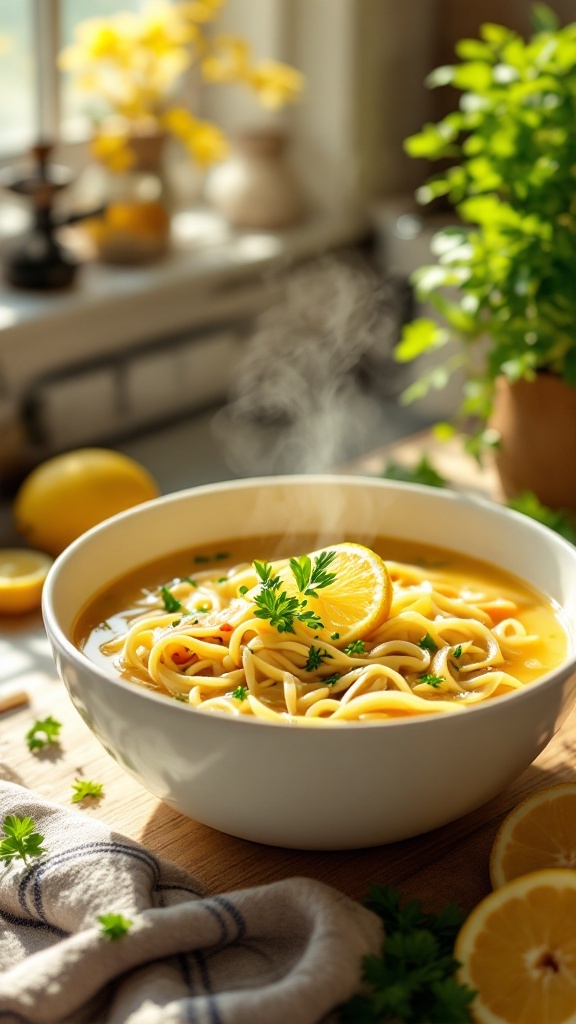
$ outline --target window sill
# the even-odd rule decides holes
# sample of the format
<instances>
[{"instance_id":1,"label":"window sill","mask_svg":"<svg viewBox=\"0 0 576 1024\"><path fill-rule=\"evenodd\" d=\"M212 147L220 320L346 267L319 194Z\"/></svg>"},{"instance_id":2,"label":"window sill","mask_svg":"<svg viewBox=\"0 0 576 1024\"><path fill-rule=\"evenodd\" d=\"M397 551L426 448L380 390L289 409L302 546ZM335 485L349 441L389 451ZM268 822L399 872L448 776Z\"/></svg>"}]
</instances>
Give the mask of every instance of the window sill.
<instances>
[{"instance_id":1,"label":"window sill","mask_svg":"<svg viewBox=\"0 0 576 1024\"><path fill-rule=\"evenodd\" d=\"M19 395L32 380L67 364L89 361L150 340L201 326L250 315L263 306L264 278L270 282L276 270L356 240L368 229L366 217L354 213L311 219L283 233L234 231L213 211L198 209L177 214L173 222L174 246L168 257L155 264L141 267L115 267L89 262L79 270L78 283L71 290L51 293L18 291L6 285L0 285L0 378L5 394Z\"/></svg>"}]
</instances>

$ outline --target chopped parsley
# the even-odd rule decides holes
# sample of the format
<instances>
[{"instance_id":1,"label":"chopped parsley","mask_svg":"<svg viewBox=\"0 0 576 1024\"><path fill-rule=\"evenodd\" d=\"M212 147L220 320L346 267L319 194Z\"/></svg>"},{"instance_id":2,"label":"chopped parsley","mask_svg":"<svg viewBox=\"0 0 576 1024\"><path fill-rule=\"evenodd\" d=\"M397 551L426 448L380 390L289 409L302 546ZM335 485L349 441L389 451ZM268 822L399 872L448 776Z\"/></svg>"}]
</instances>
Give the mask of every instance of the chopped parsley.
<instances>
[{"instance_id":1,"label":"chopped parsley","mask_svg":"<svg viewBox=\"0 0 576 1024\"><path fill-rule=\"evenodd\" d=\"M210 562L212 560L210 556L200 555L196 555L194 558L194 562L197 564L201 564Z\"/></svg>"},{"instance_id":2,"label":"chopped parsley","mask_svg":"<svg viewBox=\"0 0 576 1024\"><path fill-rule=\"evenodd\" d=\"M165 611L169 613L175 613L183 609L181 602L176 598L166 586L162 586L160 593L163 601Z\"/></svg>"},{"instance_id":3,"label":"chopped parsley","mask_svg":"<svg viewBox=\"0 0 576 1024\"><path fill-rule=\"evenodd\" d=\"M365 643L361 640L355 640L350 643L343 649L343 653L350 655L353 654L362 654L366 653Z\"/></svg>"},{"instance_id":4,"label":"chopped parsley","mask_svg":"<svg viewBox=\"0 0 576 1024\"><path fill-rule=\"evenodd\" d=\"M311 672L318 668L322 663L328 659L331 659L333 656L327 653L325 649L315 647L314 645L311 645L308 652L308 657L304 667L306 672Z\"/></svg>"},{"instance_id":5,"label":"chopped parsley","mask_svg":"<svg viewBox=\"0 0 576 1024\"><path fill-rule=\"evenodd\" d=\"M341 676L337 673L332 675L321 680L323 685L332 686L340 680Z\"/></svg>"},{"instance_id":6,"label":"chopped parsley","mask_svg":"<svg viewBox=\"0 0 576 1024\"><path fill-rule=\"evenodd\" d=\"M424 914L419 901L411 901L401 906L399 892L391 887L372 886L365 905L383 919L385 935L380 955L366 955L362 962L366 993L355 995L338 1009L340 1024L384 1024L390 1022L417 1024L424 1021L457 1024L469 1024L472 1020L470 1006L475 996L474 991L456 980L455 974L458 964L453 955L454 943L465 916L455 904L449 902L439 914Z\"/></svg>"},{"instance_id":7,"label":"chopped parsley","mask_svg":"<svg viewBox=\"0 0 576 1024\"><path fill-rule=\"evenodd\" d=\"M432 674L423 673L419 675L420 681L429 685L435 688L439 686L445 679L445 677Z\"/></svg>"},{"instance_id":8,"label":"chopped parsley","mask_svg":"<svg viewBox=\"0 0 576 1024\"><path fill-rule=\"evenodd\" d=\"M19 818L9 814L4 820L2 828L2 838L0 842L0 860L10 862L15 858L20 858L26 863L30 857L36 857L46 852L42 845L44 837L35 831L35 824L33 819L29 817Z\"/></svg>"},{"instance_id":9,"label":"chopped parsley","mask_svg":"<svg viewBox=\"0 0 576 1024\"><path fill-rule=\"evenodd\" d=\"M432 636L427 632L421 640L417 644L418 647L431 653L437 653L438 648Z\"/></svg>"},{"instance_id":10,"label":"chopped parsley","mask_svg":"<svg viewBox=\"0 0 576 1024\"><path fill-rule=\"evenodd\" d=\"M332 640L336 640L340 638L340 634L339 632L335 632L331 634L331 638Z\"/></svg>"},{"instance_id":11,"label":"chopped parsley","mask_svg":"<svg viewBox=\"0 0 576 1024\"><path fill-rule=\"evenodd\" d=\"M73 803L79 802L88 797L100 798L103 794L103 784L94 782L89 780L76 779L72 785L73 795L71 799Z\"/></svg>"},{"instance_id":12,"label":"chopped parsley","mask_svg":"<svg viewBox=\"0 0 576 1024\"><path fill-rule=\"evenodd\" d=\"M185 578L184 576L184 581L189 583L189 584L197 589L198 585L197 581L192 578L188 576L186 576Z\"/></svg>"},{"instance_id":13,"label":"chopped parsley","mask_svg":"<svg viewBox=\"0 0 576 1024\"><path fill-rule=\"evenodd\" d=\"M224 576L217 579L217 583L225 583L228 581L228 577L226 576Z\"/></svg>"},{"instance_id":14,"label":"chopped parsley","mask_svg":"<svg viewBox=\"0 0 576 1024\"><path fill-rule=\"evenodd\" d=\"M243 585L239 587L239 592L243 597L248 591L248 587L245 585Z\"/></svg>"},{"instance_id":15,"label":"chopped parsley","mask_svg":"<svg viewBox=\"0 0 576 1024\"><path fill-rule=\"evenodd\" d=\"M132 921L121 914L113 913L98 915L97 919L101 926L101 933L107 938L112 941L119 939L128 932L133 923Z\"/></svg>"},{"instance_id":16,"label":"chopped parsley","mask_svg":"<svg viewBox=\"0 0 576 1024\"><path fill-rule=\"evenodd\" d=\"M54 744L59 742L59 735L62 724L50 716L42 720L37 720L26 734L27 745L30 751L44 749L47 745Z\"/></svg>"},{"instance_id":17,"label":"chopped parsley","mask_svg":"<svg viewBox=\"0 0 576 1024\"><path fill-rule=\"evenodd\" d=\"M243 685L240 685L231 692L231 696L236 699L242 701L246 700L247 694L247 687Z\"/></svg>"},{"instance_id":18,"label":"chopped parsley","mask_svg":"<svg viewBox=\"0 0 576 1024\"><path fill-rule=\"evenodd\" d=\"M457 659L461 658L463 652L461 644L454 648L452 652L452 656Z\"/></svg>"}]
</instances>

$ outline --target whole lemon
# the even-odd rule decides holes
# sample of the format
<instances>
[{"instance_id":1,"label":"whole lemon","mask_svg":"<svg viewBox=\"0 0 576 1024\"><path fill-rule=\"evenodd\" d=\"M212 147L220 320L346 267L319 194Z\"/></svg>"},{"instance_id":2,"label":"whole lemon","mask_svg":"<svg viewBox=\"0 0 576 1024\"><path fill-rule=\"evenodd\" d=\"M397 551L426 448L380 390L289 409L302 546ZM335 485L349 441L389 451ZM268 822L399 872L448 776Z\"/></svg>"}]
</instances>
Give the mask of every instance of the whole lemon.
<instances>
[{"instance_id":1,"label":"whole lemon","mask_svg":"<svg viewBox=\"0 0 576 1024\"><path fill-rule=\"evenodd\" d=\"M84 448L67 452L48 459L33 469L21 485L15 497L12 509L15 527L31 546L55 556L86 530L117 513L159 495L158 485L148 471L136 461L114 450L99 448Z\"/></svg>"}]
</instances>

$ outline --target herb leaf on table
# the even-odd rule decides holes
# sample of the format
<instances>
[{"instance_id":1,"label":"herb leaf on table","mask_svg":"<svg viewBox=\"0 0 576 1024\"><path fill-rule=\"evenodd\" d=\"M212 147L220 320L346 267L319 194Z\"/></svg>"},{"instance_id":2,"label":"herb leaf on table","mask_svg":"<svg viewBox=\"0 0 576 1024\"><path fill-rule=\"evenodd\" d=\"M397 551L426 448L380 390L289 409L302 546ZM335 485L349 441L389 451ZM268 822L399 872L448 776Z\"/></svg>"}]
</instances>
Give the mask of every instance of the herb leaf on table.
<instances>
[{"instance_id":1,"label":"herb leaf on table","mask_svg":"<svg viewBox=\"0 0 576 1024\"><path fill-rule=\"evenodd\" d=\"M45 837L35 831L35 823L31 817L18 818L12 815L7 815L3 822L2 833L3 837L0 843L0 860L10 862L17 857L27 862L29 857L36 857L46 852L42 845Z\"/></svg>"},{"instance_id":2,"label":"herb leaf on table","mask_svg":"<svg viewBox=\"0 0 576 1024\"><path fill-rule=\"evenodd\" d=\"M458 965L453 956L454 941L466 915L450 902L439 914L425 914L419 901L411 901L403 905L398 891L390 887L372 886L364 904L383 919L385 934L381 954L363 958L363 979L367 987L366 994L357 994L339 1008L341 1024L401 1024L468 1024L472 1021L470 1006L475 994L471 989L458 983L454 975Z\"/></svg>"}]
</instances>

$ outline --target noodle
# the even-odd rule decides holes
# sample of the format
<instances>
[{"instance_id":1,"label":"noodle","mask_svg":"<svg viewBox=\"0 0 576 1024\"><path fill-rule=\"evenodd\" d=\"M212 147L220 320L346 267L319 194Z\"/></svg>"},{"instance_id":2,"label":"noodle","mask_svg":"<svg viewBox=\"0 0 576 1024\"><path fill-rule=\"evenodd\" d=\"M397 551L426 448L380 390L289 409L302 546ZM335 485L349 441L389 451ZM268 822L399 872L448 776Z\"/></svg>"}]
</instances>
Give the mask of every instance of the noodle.
<instances>
[{"instance_id":1,"label":"noodle","mask_svg":"<svg viewBox=\"0 0 576 1024\"><path fill-rule=\"evenodd\" d=\"M314 726L390 719L440 713L458 714L478 702L519 689L525 684L513 666L533 661L542 675L542 638L523 624L517 601L490 593L478 583L458 587L441 573L398 561L386 561L394 591L389 617L362 641L347 645L317 639L310 627L295 619L292 632L280 632L257 614L255 599L261 582L252 565L244 562L222 571L221 567L196 572L194 580L175 580L168 589L177 611L166 611L161 596L166 587L148 591L145 610L131 616L125 633L99 644L100 654L112 659L120 675L163 691L201 711Z\"/></svg>"}]
</instances>

